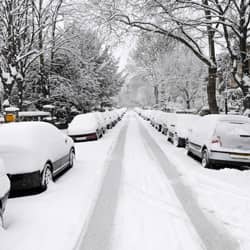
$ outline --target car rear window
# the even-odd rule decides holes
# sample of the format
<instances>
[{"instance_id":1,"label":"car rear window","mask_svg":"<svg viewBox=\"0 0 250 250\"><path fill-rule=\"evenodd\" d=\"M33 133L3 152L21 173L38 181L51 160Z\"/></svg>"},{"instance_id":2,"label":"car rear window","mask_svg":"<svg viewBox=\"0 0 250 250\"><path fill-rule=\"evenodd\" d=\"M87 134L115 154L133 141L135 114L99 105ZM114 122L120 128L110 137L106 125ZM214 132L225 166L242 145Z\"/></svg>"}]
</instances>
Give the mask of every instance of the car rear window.
<instances>
[{"instance_id":1,"label":"car rear window","mask_svg":"<svg viewBox=\"0 0 250 250\"><path fill-rule=\"evenodd\" d=\"M240 121L220 121L217 126L216 129L216 136L219 136L221 140L222 146L223 147L235 149L250 150L250 122Z\"/></svg>"}]
</instances>

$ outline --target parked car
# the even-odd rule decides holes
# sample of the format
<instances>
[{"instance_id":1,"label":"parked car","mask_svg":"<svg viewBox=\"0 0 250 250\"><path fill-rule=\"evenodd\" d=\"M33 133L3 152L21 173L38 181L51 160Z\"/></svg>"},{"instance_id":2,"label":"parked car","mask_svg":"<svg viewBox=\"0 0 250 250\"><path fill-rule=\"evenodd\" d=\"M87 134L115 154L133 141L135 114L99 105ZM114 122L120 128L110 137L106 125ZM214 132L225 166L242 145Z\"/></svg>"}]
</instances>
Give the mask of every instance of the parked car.
<instances>
[{"instance_id":1,"label":"parked car","mask_svg":"<svg viewBox=\"0 0 250 250\"><path fill-rule=\"evenodd\" d=\"M49 112L41 111L23 111L18 113L18 121L42 121L46 118L51 117L51 114Z\"/></svg>"},{"instance_id":2,"label":"parked car","mask_svg":"<svg viewBox=\"0 0 250 250\"><path fill-rule=\"evenodd\" d=\"M106 111L108 112L105 112L105 114L107 122L107 129L109 129L113 128L113 119L110 111Z\"/></svg>"},{"instance_id":3,"label":"parked car","mask_svg":"<svg viewBox=\"0 0 250 250\"><path fill-rule=\"evenodd\" d=\"M99 125L100 123L101 131L101 136L105 134L106 130L106 122L105 118L103 114L103 112L93 112L94 116L95 114L98 120Z\"/></svg>"},{"instance_id":4,"label":"parked car","mask_svg":"<svg viewBox=\"0 0 250 250\"><path fill-rule=\"evenodd\" d=\"M162 122L161 131L164 135L168 135L168 132L170 124L171 116L174 114L172 113L165 113L164 111L164 115L162 117Z\"/></svg>"},{"instance_id":5,"label":"parked car","mask_svg":"<svg viewBox=\"0 0 250 250\"><path fill-rule=\"evenodd\" d=\"M158 131L163 133L164 135L166 131L166 130L169 117L170 116L169 113L167 113L162 111L158 111L156 114L155 123L155 127Z\"/></svg>"},{"instance_id":6,"label":"parked car","mask_svg":"<svg viewBox=\"0 0 250 250\"><path fill-rule=\"evenodd\" d=\"M188 136L188 132L191 126L200 118L198 115L188 114L172 114L169 120L169 127L167 135L169 140L177 147L185 147L187 138Z\"/></svg>"},{"instance_id":7,"label":"parked car","mask_svg":"<svg viewBox=\"0 0 250 250\"><path fill-rule=\"evenodd\" d=\"M163 112L159 110L154 110L151 117L151 124L156 130L161 131L162 125L162 118L161 120Z\"/></svg>"},{"instance_id":8,"label":"parked car","mask_svg":"<svg viewBox=\"0 0 250 250\"><path fill-rule=\"evenodd\" d=\"M218 165L224 165L242 167L250 168L250 119L243 116L235 115L207 115L200 118L189 131L187 148L188 154L193 154L201 158L203 167L212 168Z\"/></svg>"},{"instance_id":9,"label":"parked car","mask_svg":"<svg viewBox=\"0 0 250 250\"><path fill-rule=\"evenodd\" d=\"M115 110L111 110L113 111L110 111L112 122L112 127L114 127L117 123L119 118L118 114Z\"/></svg>"},{"instance_id":10,"label":"parked car","mask_svg":"<svg viewBox=\"0 0 250 250\"><path fill-rule=\"evenodd\" d=\"M3 160L6 168L6 170L11 182L11 188L10 193L12 194L38 188L45 190L52 179L66 168L73 167L75 154L74 144L71 138L64 134L53 125L45 122L18 122L20 123L3 124L0 128L0 156Z\"/></svg>"},{"instance_id":11,"label":"parked car","mask_svg":"<svg viewBox=\"0 0 250 250\"><path fill-rule=\"evenodd\" d=\"M68 129L68 135L76 142L80 141L93 140L98 140L102 135L102 126L100 121L95 113L84 113L86 114L82 114L75 116L71 123L69 124Z\"/></svg>"},{"instance_id":12,"label":"parked car","mask_svg":"<svg viewBox=\"0 0 250 250\"><path fill-rule=\"evenodd\" d=\"M0 161L0 226L3 226L3 216L5 209L9 193L10 189L10 182L8 176L7 176L3 161L1 159Z\"/></svg>"}]
</instances>

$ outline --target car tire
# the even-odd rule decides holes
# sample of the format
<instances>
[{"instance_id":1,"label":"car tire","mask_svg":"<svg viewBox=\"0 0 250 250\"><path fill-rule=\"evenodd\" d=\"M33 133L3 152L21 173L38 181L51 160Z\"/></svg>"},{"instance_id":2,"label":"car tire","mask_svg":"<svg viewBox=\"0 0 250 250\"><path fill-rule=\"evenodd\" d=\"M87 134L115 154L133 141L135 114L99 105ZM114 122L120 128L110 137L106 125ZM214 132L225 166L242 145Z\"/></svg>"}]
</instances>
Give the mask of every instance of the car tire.
<instances>
[{"instance_id":1,"label":"car tire","mask_svg":"<svg viewBox=\"0 0 250 250\"><path fill-rule=\"evenodd\" d=\"M4 228L4 221L3 214L0 208L0 228Z\"/></svg>"},{"instance_id":2,"label":"car tire","mask_svg":"<svg viewBox=\"0 0 250 250\"><path fill-rule=\"evenodd\" d=\"M203 168L210 168L212 167L211 164L209 157L209 154L207 149L203 149L202 154L201 160L201 164Z\"/></svg>"},{"instance_id":3,"label":"car tire","mask_svg":"<svg viewBox=\"0 0 250 250\"><path fill-rule=\"evenodd\" d=\"M72 148L69 153L69 168L72 168L74 166L75 158L75 152L73 148Z\"/></svg>"},{"instance_id":4,"label":"car tire","mask_svg":"<svg viewBox=\"0 0 250 250\"><path fill-rule=\"evenodd\" d=\"M174 136L172 140L173 141L173 145L176 147L180 147L180 139L177 134L174 134Z\"/></svg>"},{"instance_id":5,"label":"car tire","mask_svg":"<svg viewBox=\"0 0 250 250\"><path fill-rule=\"evenodd\" d=\"M159 125L158 130L158 132L161 132L162 128L161 125Z\"/></svg>"},{"instance_id":6,"label":"car tire","mask_svg":"<svg viewBox=\"0 0 250 250\"><path fill-rule=\"evenodd\" d=\"M41 183L42 190L46 190L48 187L50 183L53 179L53 173L52 175L51 165L48 163L46 163L42 174Z\"/></svg>"},{"instance_id":7,"label":"car tire","mask_svg":"<svg viewBox=\"0 0 250 250\"><path fill-rule=\"evenodd\" d=\"M167 136L167 141L171 142L171 137L169 135L169 131L167 131L166 138Z\"/></svg>"},{"instance_id":8,"label":"car tire","mask_svg":"<svg viewBox=\"0 0 250 250\"><path fill-rule=\"evenodd\" d=\"M188 156L193 157L193 153L189 150L188 149L187 154Z\"/></svg>"},{"instance_id":9,"label":"car tire","mask_svg":"<svg viewBox=\"0 0 250 250\"><path fill-rule=\"evenodd\" d=\"M193 156L193 154L190 149L188 140L187 138L185 144L185 148L187 151L187 155L189 156Z\"/></svg>"}]
</instances>

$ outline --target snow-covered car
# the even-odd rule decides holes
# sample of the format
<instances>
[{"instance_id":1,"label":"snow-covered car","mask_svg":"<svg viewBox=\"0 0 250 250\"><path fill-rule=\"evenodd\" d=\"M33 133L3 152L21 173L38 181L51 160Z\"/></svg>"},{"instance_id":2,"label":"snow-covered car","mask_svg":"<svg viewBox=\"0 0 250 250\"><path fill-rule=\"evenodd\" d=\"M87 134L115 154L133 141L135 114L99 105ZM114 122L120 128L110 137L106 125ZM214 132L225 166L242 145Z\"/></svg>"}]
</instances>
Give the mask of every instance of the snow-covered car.
<instances>
[{"instance_id":1,"label":"snow-covered car","mask_svg":"<svg viewBox=\"0 0 250 250\"><path fill-rule=\"evenodd\" d=\"M107 123L107 129L111 129L113 126L112 116L110 111L106 111L105 114L105 119Z\"/></svg>"},{"instance_id":2,"label":"snow-covered car","mask_svg":"<svg viewBox=\"0 0 250 250\"><path fill-rule=\"evenodd\" d=\"M243 116L235 115L206 115L195 122L189 132L187 150L188 154L193 154L201 158L203 167L212 168L216 165L228 165L229 167L233 166L250 168L250 119Z\"/></svg>"},{"instance_id":3,"label":"snow-covered car","mask_svg":"<svg viewBox=\"0 0 250 250\"><path fill-rule=\"evenodd\" d=\"M169 114L165 112L161 111L157 111L157 113L155 115L154 122L154 126L159 132L163 132L163 129L167 122L167 120L169 116Z\"/></svg>"},{"instance_id":4,"label":"snow-covered car","mask_svg":"<svg viewBox=\"0 0 250 250\"><path fill-rule=\"evenodd\" d=\"M112 127L116 125L118 121L118 114L115 110L111 110L113 111L110 111L110 114L112 122Z\"/></svg>"},{"instance_id":5,"label":"snow-covered car","mask_svg":"<svg viewBox=\"0 0 250 250\"><path fill-rule=\"evenodd\" d=\"M117 110L117 111L119 115L119 120L121 120L124 115L125 114L127 109L125 108L121 108Z\"/></svg>"},{"instance_id":6,"label":"snow-covered car","mask_svg":"<svg viewBox=\"0 0 250 250\"><path fill-rule=\"evenodd\" d=\"M110 121L110 117L108 113L109 112L101 112L101 114L103 118L104 127L105 131L109 128Z\"/></svg>"},{"instance_id":7,"label":"snow-covered car","mask_svg":"<svg viewBox=\"0 0 250 250\"><path fill-rule=\"evenodd\" d=\"M168 130L170 125L171 115L172 117L173 113L168 113L170 112L165 113L164 111L164 114L162 116L161 121L162 119L161 128L161 132L165 135L169 134L168 133Z\"/></svg>"},{"instance_id":8,"label":"snow-covered car","mask_svg":"<svg viewBox=\"0 0 250 250\"><path fill-rule=\"evenodd\" d=\"M7 176L3 161L1 159L0 161L0 227L2 223L3 225L3 220L2 220L6 205L10 189L10 182L8 176Z\"/></svg>"},{"instance_id":9,"label":"snow-covered car","mask_svg":"<svg viewBox=\"0 0 250 250\"><path fill-rule=\"evenodd\" d=\"M151 112L152 114L150 122L152 126L158 130L159 130L160 126L160 118L162 111L156 110L154 110Z\"/></svg>"},{"instance_id":10,"label":"snow-covered car","mask_svg":"<svg viewBox=\"0 0 250 250\"><path fill-rule=\"evenodd\" d=\"M86 114L82 114L75 116L71 123L69 124L68 129L68 135L76 142L80 141L93 140L98 140L102 135L102 126L100 122L100 121L95 113L84 113Z\"/></svg>"},{"instance_id":11,"label":"snow-covered car","mask_svg":"<svg viewBox=\"0 0 250 250\"><path fill-rule=\"evenodd\" d=\"M103 112L93 112L94 116L95 114L98 120L99 125L100 123L101 131L101 136L105 134L106 130L106 122L105 117Z\"/></svg>"},{"instance_id":12,"label":"snow-covered car","mask_svg":"<svg viewBox=\"0 0 250 250\"><path fill-rule=\"evenodd\" d=\"M54 177L68 167L73 167L75 155L75 151L73 141L71 138L64 134L53 125L45 122L20 122L18 123L3 124L0 128L0 157L3 161L8 175L11 182L11 194L37 188L42 189L46 189L50 181L54 179Z\"/></svg>"},{"instance_id":13,"label":"snow-covered car","mask_svg":"<svg viewBox=\"0 0 250 250\"><path fill-rule=\"evenodd\" d=\"M143 119L148 120L146 121L151 121L152 118L154 113L154 110L144 110L143 109L142 114Z\"/></svg>"},{"instance_id":14,"label":"snow-covered car","mask_svg":"<svg viewBox=\"0 0 250 250\"><path fill-rule=\"evenodd\" d=\"M191 114L172 114L169 120L169 126L167 135L169 140L177 147L185 147L188 134L189 130L195 122L199 119L200 119L200 116Z\"/></svg>"}]
</instances>

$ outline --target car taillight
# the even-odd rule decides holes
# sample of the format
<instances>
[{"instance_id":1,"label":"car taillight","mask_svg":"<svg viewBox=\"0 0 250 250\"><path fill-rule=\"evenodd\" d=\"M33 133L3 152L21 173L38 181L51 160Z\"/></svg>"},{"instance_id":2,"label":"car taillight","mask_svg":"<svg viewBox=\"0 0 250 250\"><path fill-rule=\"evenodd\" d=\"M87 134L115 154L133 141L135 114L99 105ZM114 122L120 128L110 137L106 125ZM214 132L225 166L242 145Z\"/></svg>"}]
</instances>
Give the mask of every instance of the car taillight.
<instances>
[{"instance_id":1,"label":"car taillight","mask_svg":"<svg viewBox=\"0 0 250 250\"><path fill-rule=\"evenodd\" d=\"M219 136L214 136L211 141L212 144L216 144L220 146L222 146L222 144L221 137Z\"/></svg>"}]
</instances>

